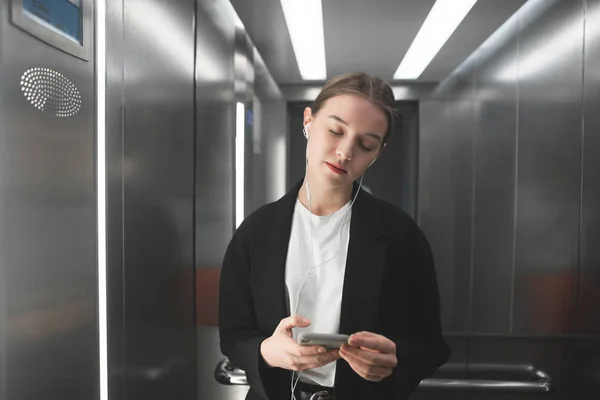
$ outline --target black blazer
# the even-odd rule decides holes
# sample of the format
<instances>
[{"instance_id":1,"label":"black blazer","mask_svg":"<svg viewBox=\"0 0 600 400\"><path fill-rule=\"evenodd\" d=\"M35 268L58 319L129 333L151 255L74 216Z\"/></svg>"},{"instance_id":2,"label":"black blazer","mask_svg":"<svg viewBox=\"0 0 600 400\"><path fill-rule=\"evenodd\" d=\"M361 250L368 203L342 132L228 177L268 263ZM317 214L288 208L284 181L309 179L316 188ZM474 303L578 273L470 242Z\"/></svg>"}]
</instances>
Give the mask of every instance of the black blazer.
<instances>
[{"instance_id":1,"label":"black blazer","mask_svg":"<svg viewBox=\"0 0 600 400\"><path fill-rule=\"evenodd\" d=\"M440 325L439 294L430 247L422 232L412 218L395 206L376 198L361 190L353 206L350 227L350 236L343 289L339 332L345 334L368 331L386 336L396 343L398 364L391 375L379 382L370 382L357 375L343 359L337 361L335 381L336 399L395 399L406 400L422 379L429 376L449 358L450 351L443 338ZM250 386L246 400L281 400L290 398L291 371L267 366L260 353L260 343L271 335L281 320L288 316L285 294L285 266L294 208L302 180L292 190L279 200L264 206L246 218L234 234L226 252L221 271L219 301L219 326L221 350L235 366L244 370Z\"/></svg>"}]
</instances>

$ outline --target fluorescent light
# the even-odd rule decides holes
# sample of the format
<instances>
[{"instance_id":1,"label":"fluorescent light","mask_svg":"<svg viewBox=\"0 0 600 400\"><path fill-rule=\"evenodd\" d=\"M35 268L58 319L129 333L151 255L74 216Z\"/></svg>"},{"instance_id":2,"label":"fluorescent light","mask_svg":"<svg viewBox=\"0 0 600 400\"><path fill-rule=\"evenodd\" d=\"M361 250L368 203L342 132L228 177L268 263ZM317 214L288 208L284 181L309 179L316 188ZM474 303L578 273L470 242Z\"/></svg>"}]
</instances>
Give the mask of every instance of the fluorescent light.
<instances>
[{"instance_id":1,"label":"fluorescent light","mask_svg":"<svg viewBox=\"0 0 600 400\"><path fill-rule=\"evenodd\" d=\"M236 230L244 219L244 162L245 140L245 107L243 103L239 102L236 105L236 127L235 148L236 170L235 177L236 175L236 191L235 195L236 203Z\"/></svg>"},{"instance_id":2,"label":"fluorescent light","mask_svg":"<svg viewBox=\"0 0 600 400\"><path fill-rule=\"evenodd\" d=\"M409 49L394 75L394 79L417 79L422 73L472 8L478 0L437 0L415 38Z\"/></svg>"},{"instance_id":3,"label":"fluorescent light","mask_svg":"<svg viewBox=\"0 0 600 400\"><path fill-rule=\"evenodd\" d=\"M97 94L97 187L97 225L98 245L97 249L98 259L98 300L99 330L99 366L100 400L108 400L107 319L107 292L106 237L106 165L105 150L106 146L105 139L105 111L106 97L105 93L106 77L106 45L105 41L106 29L106 1L98 1L96 5L96 23L97 29L96 38Z\"/></svg>"},{"instance_id":4,"label":"fluorescent light","mask_svg":"<svg viewBox=\"0 0 600 400\"><path fill-rule=\"evenodd\" d=\"M326 79L326 69L322 6L321 0L281 0L282 7L301 76L305 80L322 80Z\"/></svg>"}]
</instances>

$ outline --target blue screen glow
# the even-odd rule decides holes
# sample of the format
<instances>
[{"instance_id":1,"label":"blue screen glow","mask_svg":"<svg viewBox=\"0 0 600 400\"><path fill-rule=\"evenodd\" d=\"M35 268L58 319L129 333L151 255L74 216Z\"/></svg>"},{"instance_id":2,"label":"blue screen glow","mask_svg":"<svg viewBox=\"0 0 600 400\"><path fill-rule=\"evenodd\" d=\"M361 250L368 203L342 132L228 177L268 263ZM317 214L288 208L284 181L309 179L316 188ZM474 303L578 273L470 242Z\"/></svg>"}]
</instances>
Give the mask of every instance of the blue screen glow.
<instances>
[{"instance_id":1,"label":"blue screen glow","mask_svg":"<svg viewBox=\"0 0 600 400\"><path fill-rule=\"evenodd\" d=\"M55 31L60 33L81 44L81 13L80 0L23 0L23 12L31 18Z\"/></svg>"}]
</instances>

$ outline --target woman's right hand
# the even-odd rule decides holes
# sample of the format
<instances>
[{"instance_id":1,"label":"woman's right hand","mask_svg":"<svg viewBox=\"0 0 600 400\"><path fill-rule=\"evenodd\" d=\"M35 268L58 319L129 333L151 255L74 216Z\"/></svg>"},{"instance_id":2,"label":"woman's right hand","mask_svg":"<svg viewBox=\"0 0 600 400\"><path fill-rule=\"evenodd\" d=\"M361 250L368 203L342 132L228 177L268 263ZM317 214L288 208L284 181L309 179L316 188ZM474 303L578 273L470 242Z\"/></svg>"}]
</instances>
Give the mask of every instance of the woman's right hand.
<instances>
[{"instance_id":1,"label":"woman's right hand","mask_svg":"<svg viewBox=\"0 0 600 400\"><path fill-rule=\"evenodd\" d=\"M302 371L323 366L332 362L340 358L339 349L327 350L321 346L301 346L293 339L292 330L293 327L305 327L310 326L310 321L298 315L285 318L279 324L271 336L262 342L260 348L261 355L269 367L277 367L289 370L298 371Z\"/></svg>"}]
</instances>

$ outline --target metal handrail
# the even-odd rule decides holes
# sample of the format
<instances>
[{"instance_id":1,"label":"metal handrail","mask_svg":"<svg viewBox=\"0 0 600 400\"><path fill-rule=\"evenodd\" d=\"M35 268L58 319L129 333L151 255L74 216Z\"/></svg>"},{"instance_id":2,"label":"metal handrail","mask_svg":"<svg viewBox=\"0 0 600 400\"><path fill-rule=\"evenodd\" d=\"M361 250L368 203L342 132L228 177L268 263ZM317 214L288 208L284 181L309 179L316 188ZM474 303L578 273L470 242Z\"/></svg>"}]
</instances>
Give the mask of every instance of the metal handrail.
<instances>
[{"instance_id":1,"label":"metal handrail","mask_svg":"<svg viewBox=\"0 0 600 400\"><path fill-rule=\"evenodd\" d=\"M499 372L524 373L537 379L533 381L494 380L460 379L448 379L428 378L421 381L418 387L423 389L440 390L479 391L521 393L550 393L554 388L550 376L545 372L530 365L496 364L481 363L479 364L469 364L469 369L479 372ZM234 367L226 358L218 363L215 372L215 379L220 383L226 385L248 385L246 374L243 370ZM465 364L450 363L440 367L439 371L453 371L467 369Z\"/></svg>"},{"instance_id":2,"label":"metal handrail","mask_svg":"<svg viewBox=\"0 0 600 400\"><path fill-rule=\"evenodd\" d=\"M248 385L246 374L243 370L236 368L230 363L228 359L226 359L219 362L216 367L214 375L216 380L220 383L226 385Z\"/></svg>"}]
</instances>

